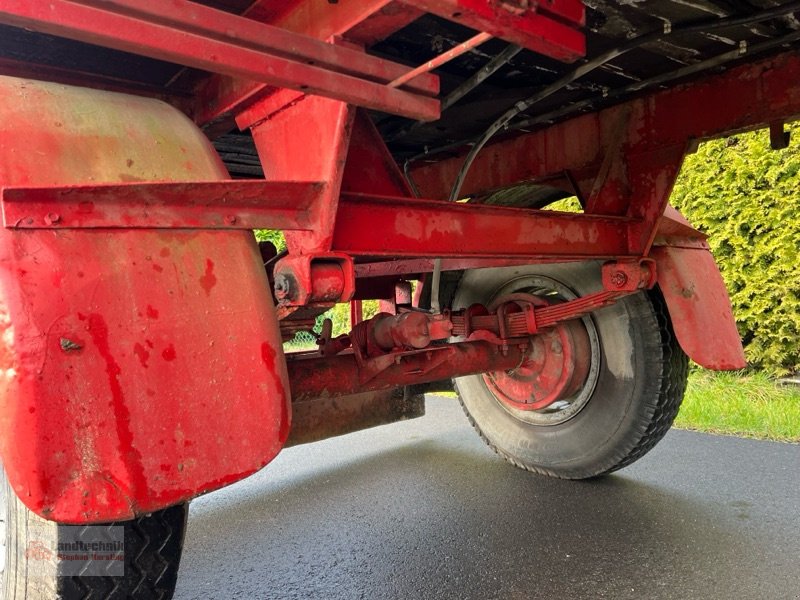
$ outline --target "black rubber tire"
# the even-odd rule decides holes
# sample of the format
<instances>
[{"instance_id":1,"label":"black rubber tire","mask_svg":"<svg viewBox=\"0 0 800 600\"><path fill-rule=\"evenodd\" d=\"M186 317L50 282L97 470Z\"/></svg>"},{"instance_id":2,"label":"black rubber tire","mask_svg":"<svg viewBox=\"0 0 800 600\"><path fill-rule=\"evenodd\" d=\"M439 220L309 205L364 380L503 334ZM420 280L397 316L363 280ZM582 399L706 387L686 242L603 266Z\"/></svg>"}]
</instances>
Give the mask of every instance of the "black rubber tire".
<instances>
[{"instance_id":1,"label":"black rubber tire","mask_svg":"<svg viewBox=\"0 0 800 600\"><path fill-rule=\"evenodd\" d=\"M613 472L641 458L666 434L676 416L685 391L688 369L688 359L676 341L662 295L655 289L625 297L613 305L594 312L589 318L597 334L599 356L595 386L582 409L563 423L542 425L525 421L495 398L480 375L457 378L455 384L462 405L472 424L489 446L515 466L541 474L568 479L590 478ZM526 277L542 276L559 282L579 296L601 289L599 263L570 263L478 270L464 273L454 303L454 308L464 307L476 302L488 303L502 288L507 291L510 282L519 281L522 287Z\"/></svg>"},{"instance_id":2,"label":"black rubber tire","mask_svg":"<svg viewBox=\"0 0 800 600\"><path fill-rule=\"evenodd\" d=\"M5 562L2 574L2 599L7 600L169 600L174 593L182 550L188 512L188 504L177 505L133 520L112 524L124 527L124 577L76 576L28 577L28 560L25 553L29 543L29 530L36 528L37 542L43 542L48 547L55 547L66 526L43 520L22 504L8 485L4 472L0 469L0 508L6 509L0 514L5 526ZM49 538L42 541L43 533Z\"/></svg>"}]
</instances>

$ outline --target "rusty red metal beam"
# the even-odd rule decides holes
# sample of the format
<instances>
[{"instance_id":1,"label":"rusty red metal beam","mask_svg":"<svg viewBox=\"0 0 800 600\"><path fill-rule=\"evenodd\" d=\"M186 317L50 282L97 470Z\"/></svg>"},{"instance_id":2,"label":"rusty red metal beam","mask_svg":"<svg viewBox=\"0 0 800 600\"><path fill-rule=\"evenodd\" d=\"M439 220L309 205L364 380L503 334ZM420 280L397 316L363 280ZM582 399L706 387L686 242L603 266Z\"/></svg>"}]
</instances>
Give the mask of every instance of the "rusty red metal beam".
<instances>
[{"instance_id":1,"label":"rusty red metal beam","mask_svg":"<svg viewBox=\"0 0 800 600\"><path fill-rule=\"evenodd\" d=\"M43 228L151 228L266 229L309 230L315 227L309 209L317 198L325 192L326 186L319 182L235 181L109 184L95 186L31 187L12 187L0 188L4 226L8 228L30 229Z\"/></svg>"},{"instance_id":2,"label":"rusty red metal beam","mask_svg":"<svg viewBox=\"0 0 800 600\"><path fill-rule=\"evenodd\" d=\"M293 402L300 402L307 399L336 397L351 394L355 391L390 389L401 385L420 384L474 373L512 369L520 364L528 348L525 344L510 344L503 347L482 341L474 341L435 347L401 355L386 355L391 359L385 367L376 371L373 377L365 379L365 373L370 370L360 366L354 354L344 354L331 357L287 356L287 364Z\"/></svg>"},{"instance_id":3,"label":"rusty red metal beam","mask_svg":"<svg viewBox=\"0 0 800 600\"><path fill-rule=\"evenodd\" d=\"M491 34L483 32L476 35L464 42L439 55L416 68L412 69L389 83L389 87L399 87L413 81L417 78L432 71L437 68L470 51L492 38Z\"/></svg>"},{"instance_id":4,"label":"rusty red metal beam","mask_svg":"<svg viewBox=\"0 0 800 600\"><path fill-rule=\"evenodd\" d=\"M376 262L360 263L355 265L355 271L356 277L362 280L398 277L412 275L416 276L431 272L434 267L434 259L426 258L389 260ZM529 259L493 257L491 258L441 259L441 271L451 271L493 267L514 266L531 264Z\"/></svg>"},{"instance_id":5,"label":"rusty red metal beam","mask_svg":"<svg viewBox=\"0 0 800 600\"><path fill-rule=\"evenodd\" d=\"M584 24L585 20L583 3L579 0L550 0L546 2L531 2L520 0L402 0L407 4L482 32L488 33L539 53L570 63L585 55L585 38L580 29Z\"/></svg>"},{"instance_id":6,"label":"rusty red metal beam","mask_svg":"<svg viewBox=\"0 0 800 600\"><path fill-rule=\"evenodd\" d=\"M290 180L294 179L323 181L327 183L326 192L310 207L315 226L312 232L288 232L286 236L287 247L292 253L312 254L329 251L336 217L340 188L356 112L352 106L325 98L311 96L302 98L292 110L284 110L252 127L253 138L267 179ZM272 98L268 97L254 105L258 109L262 103L269 103Z\"/></svg>"},{"instance_id":7,"label":"rusty red metal beam","mask_svg":"<svg viewBox=\"0 0 800 600\"><path fill-rule=\"evenodd\" d=\"M347 46L335 45L253 20L229 15L220 20L220 11L192 2L176 0L171 3L148 4L139 0L91 0L70 0L91 6L97 6L107 10L113 7L115 11L131 16L151 20L156 23L190 29L194 32L211 37L228 38L233 30L235 38L255 48L337 72L361 77L379 82L392 82L408 70L403 65L369 55ZM438 78L428 75L408 84L408 89L427 96L437 96L439 89Z\"/></svg>"},{"instance_id":8,"label":"rusty red metal beam","mask_svg":"<svg viewBox=\"0 0 800 600\"><path fill-rule=\"evenodd\" d=\"M292 408L292 424L285 447L308 443L398 421L425 416L425 401L422 393L406 393L403 388L393 389L358 393L332 398L314 398L299 400L293 397Z\"/></svg>"},{"instance_id":9,"label":"rusty red metal beam","mask_svg":"<svg viewBox=\"0 0 800 600\"><path fill-rule=\"evenodd\" d=\"M479 258L534 258L619 257L628 255L628 233L636 221L620 217L539 211L349 193L340 198L338 216L334 230L332 250L358 256L442 256L461 260ZM113 184L31 188L11 187L0 189L4 226L8 228L30 229L51 228L177 228L274 229L315 231L319 226L314 207L331 194L329 187L321 182L271 181L256 180L210 182Z\"/></svg>"},{"instance_id":10,"label":"rusty red metal beam","mask_svg":"<svg viewBox=\"0 0 800 600\"><path fill-rule=\"evenodd\" d=\"M381 285L385 279L393 281L405 276L418 276L432 272L434 265L434 260L430 258L403 258L359 263L355 264L355 275L362 283L375 278ZM665 213L660 220L657 234L656 245L703 250L708 250L707 236L694 228L673 208L668 205ZM493 257L491 258L450 258L441 260L441 271L456 271L483 268L513 266L531 264L529 259ZM550 262L563 260L558 258L542 258L537 262Z\"/></svg>"},{"instance_id":11,"label":"rusty red metal beam","mask_svg":"<svg viewBox=\"0 0 800 600\"><path fill-rule=\"evenodd\" d=\"M392 0L366 0L334 4L317 0L298 0L292 3L277 3L266 0L258 0L243 16L318 40L328 40L339 37L358 45L369 46L407 25L423 14L420 10L400 4ZM199 125L204 126L228 121L245 106L268 94L275 92L275 88L256 81L214 74L197 85L197 99L190 113ZM426 85L438 85L438 78L431 78ZM423 80L415 83L421 85Z\"/></svg>"},{"instance_id":12,"label":"rusty red metal beam","mask_svg":"<svg viewBox=\"0 0 800 600\"><path fill-rule=\"evenodd\" d=\"M356 256L408 256L465 258L498 256L535 258L618 257L628 256L628 231L633 221L622 217L598 216L466 204L451 202L350 194L343 194L340 200L333 240L333 250Z\"/></svg>"},{"instance_id":13,"label":"rusty red metal beam","mask_svg":"<svg viewBox=\"0 0 800 600\"><path fill-rule=\"evenodd\" d=\"M385 39L397 31L405 27L423 15L424 12L416 8L402 4L394 0L383 0L375 4L381 4L380 8L371 12L364 18L352 24L341 34L343 38L353 43L368 47ZM369 1L363 1L362 5L368 5Z\"/></svg>"},{"instance_id":14,"label":"rusty red metal beam","mask_svg":"<svg viewBox=\"0 0 800 600\"><path fill-rule=\"evenodd\" d=\"M264 23L269 23L294 32L303 34L316 39L325 40L331 37L340 36L353 43L367 45L381 40L424 14L421 10L402 4L396 0L360 0L356 2L320 2L316 0L255 0L242 16Z\"/></svg>"},{"instance_id":15,"label":"rusty red metal beam","mask_svg":"<svg viewBox=\"0 0 800 600\"><path fill-rule=\"evenodd\" d=\"M369 64L372 71L380 71L382 65L356 52L359 61L343 59L335 53L354 52L344 48L335 49L330 45L313 46L315 40L184 0L163 3L123 0L83 0L79 3L65 0L53 0L47 3L31 3L24 0L7 0L0 8L1 23L126 51L197 68L334 98L353 104L419 119L436 119L439 113L438 101L415 92L393 89L374 81L375 74L352 76L352 63ZM315 59L294 55L286 56L295 45L309 52L312 48L325 67L307 64ZM331 71L336 64L343 72ZM386 79L390 81L394 76L388 73ZM276 49L268 40L275 40Z\"/></svg>"},{"instance_id":16,"label":"rusty red metal beam","mask_svg":"<svg viewBox=\"0 0 800 600\"><path fill-rule=\"evenodd\" d=\"M521 182L541 180L556 174L570 174L584 186L588 212L629 217L632 221L628 252L645 256L649 250L686 150L694 141L718 137L732 132L762 127L777 119L790 119L800 113L800 94L796 83L800 78L800 56L794 51L731 69L727 72L638 98L598 112L573 118L539 131L498 141L483 150L473 164L462 191L465 196L479 195ZM424 197L445 198L464 160L461 156L413 168L412 176Z\"/></svg>"}]
</instances>

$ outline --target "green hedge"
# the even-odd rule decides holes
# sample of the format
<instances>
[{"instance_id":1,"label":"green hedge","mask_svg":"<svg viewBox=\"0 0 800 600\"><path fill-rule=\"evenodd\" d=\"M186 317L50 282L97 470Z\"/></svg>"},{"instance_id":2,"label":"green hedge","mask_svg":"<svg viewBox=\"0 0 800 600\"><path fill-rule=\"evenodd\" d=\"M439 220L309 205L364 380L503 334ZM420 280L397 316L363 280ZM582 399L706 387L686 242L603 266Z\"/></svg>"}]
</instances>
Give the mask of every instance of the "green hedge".
<instances>
[{"instance_id":1,"label":"green hedge","mask_svg":"<svg viewBox=\"0 0 800 600\"><path fill-rule=\"evenodd\" d=\"M784 374L800 371L800 265L797 258L800 245L800 122L790 127L794 139L787 150L771 151L768 131L758 131L702 144L697 152L687 158L670 201L697 227L710 235L710 244L730 292L734 311L750 364L774 374Z\"/></svg>"},{"instance_id":2,"label":"green hedge","mask_svg":"<svg viewBox=\"0 0 800 600\"><path fill-rule=\"evenodd\" d=\"M258 241L267 241L272 243L276 248L278 252L280 252L286 249L286 243L282 232L278 230L255 230L255 236Z\"/></svg>"}]
</instances>

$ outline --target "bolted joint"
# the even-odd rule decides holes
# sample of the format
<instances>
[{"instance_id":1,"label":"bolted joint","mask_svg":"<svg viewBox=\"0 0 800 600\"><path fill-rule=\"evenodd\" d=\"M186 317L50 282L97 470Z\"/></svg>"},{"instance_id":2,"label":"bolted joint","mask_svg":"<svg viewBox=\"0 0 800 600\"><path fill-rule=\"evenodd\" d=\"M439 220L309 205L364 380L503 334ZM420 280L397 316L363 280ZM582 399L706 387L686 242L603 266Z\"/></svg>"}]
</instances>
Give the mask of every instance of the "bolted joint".
<instances>
[{"instance_id":1,"label":"bolted joint","mask_svg":"<svg viewBox=\"0 0 800 600\"><path fill-rule=\"evenodd\" d=\"M291 276L281 273L276 276L274 286L275 296L278 301L284 301L291 300L295 294L296 284Z\"/></svg>"},{"instance_id":2,"label":"bolted joint","mask_svg":"<svg viewBox=\"0 0 800 600\"><path fill-rule=\"evenodd\" d=\"M613 286L618 288L622 288L626 285L628 281L628 276L622 271L615 271L610 275L610 280Z\"/></svg>"},{"instance_id":3,"label":"bolted joint","mask_svg":"<svg viewBox=\"0 0 800 600\"><path fill-rule=\"evenodd\" d=\"M386 352L395 348L418 349L426 348L433 341L447 339L451 334L453 327L452 321L442 315L434 315L418 312L405 312L398 315L392 315L385 313L380 313L371 320L370 327L370 342Z\"/></svg>"},{"instance_id":4,"label":"bolted joint","mask_svg":"<svg viewBox=\"0 0 800 600\"><path fill-rule=\"evenodd\" d=\"M305 306L315 304L326 304L349 301L353 296L355 289L355 273L351 258L336 253L330 253L323 255L290 255L278 261L273 268L275 297L282 306Z\"/></svg>"},{"instance_id":5,"label":"bolted joint","mask_svg":"<svg viewBox=\"0 0 800 600\"><path fill-rule=\"evenodd\" d=\"M638 290L653 288L657 280L656 265L652 259L644 258L634 261L614 261L603 264L601 270L602 274L603 288L608 291L621 292L634 292Z\"/></svg>"}]
</instances>

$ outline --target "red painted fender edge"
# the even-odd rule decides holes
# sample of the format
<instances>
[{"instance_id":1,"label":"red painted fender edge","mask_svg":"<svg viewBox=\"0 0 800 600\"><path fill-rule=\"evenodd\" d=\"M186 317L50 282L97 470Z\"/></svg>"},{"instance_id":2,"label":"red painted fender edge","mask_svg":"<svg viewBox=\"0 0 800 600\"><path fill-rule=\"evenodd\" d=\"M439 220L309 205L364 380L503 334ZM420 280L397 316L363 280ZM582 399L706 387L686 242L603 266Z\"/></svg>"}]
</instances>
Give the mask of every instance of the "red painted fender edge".
<instances>
[{"instance_id":1,"label":"red painted fender edge","mask_svg":"<svg viewBox=\"0 0 800 600\"><path fill-rule=\"evenodd\" d=\"M0 226L0 454L10 485L26 506L42 517L69 524L124 520L172 505L239 480L265 466L283 446L290 428L289 388L278 325L262 261L252 232L187 229L18 229ZM186 181L227 179L226 170L206 138L183 114L157 100L0 76L0 186L37 186L134 181Z\"/></svg>"},{"instance_id":2,"label":"red painted fender edge","mask_svg":"<svg viewBox=\"0 0 800 600\"><path fill-rule=\"evenodd\" d=\"M682 349L693 361L706 368L716 370L733 370L745 368L747 364L728 294L720 272L710 251L704 248L660 246L652 248L651 257L656 260L659 286L665 299L676 337Z\"/></svg>"}]
</instances>

